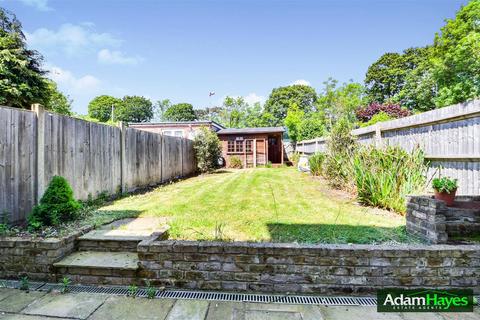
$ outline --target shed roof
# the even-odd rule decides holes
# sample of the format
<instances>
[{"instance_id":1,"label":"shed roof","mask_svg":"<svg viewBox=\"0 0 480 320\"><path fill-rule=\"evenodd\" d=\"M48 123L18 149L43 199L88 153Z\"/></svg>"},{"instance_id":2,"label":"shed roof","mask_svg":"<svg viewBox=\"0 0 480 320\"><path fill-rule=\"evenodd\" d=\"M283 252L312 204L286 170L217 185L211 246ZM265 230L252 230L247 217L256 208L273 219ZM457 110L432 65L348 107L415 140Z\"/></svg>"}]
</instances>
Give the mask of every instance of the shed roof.
<instances>
[{"instance_id":1,"label":"shed roof","mask_svg":"<svg viewBox=\"0 0 480 320\"><path fill-rule=\"evenodd\" d=\"M217 134L226 134L224 135L233 134L249 134L270 133L282 133L286 130L282 127L259 127L255 128L242 128L238 129L236 128L232 128L222 129L217 132Z\"/></svg>"},{"instance_id":2,"label":"shed roof","mask_svg":"<svg viewBox=\"0 0 480 320\"><path fill-rule=\"evenodd\" d=\"M220 130L220 129L224 129L225 127L218 123L214 121L201 120L198 120L194 121L174 121L154 122L134 123L130 123L128 124L134 126L138 127L142 126L149 127L164 127L175 126L196 125L211 125L216 128Z\"/></svg>"}]
</instances>

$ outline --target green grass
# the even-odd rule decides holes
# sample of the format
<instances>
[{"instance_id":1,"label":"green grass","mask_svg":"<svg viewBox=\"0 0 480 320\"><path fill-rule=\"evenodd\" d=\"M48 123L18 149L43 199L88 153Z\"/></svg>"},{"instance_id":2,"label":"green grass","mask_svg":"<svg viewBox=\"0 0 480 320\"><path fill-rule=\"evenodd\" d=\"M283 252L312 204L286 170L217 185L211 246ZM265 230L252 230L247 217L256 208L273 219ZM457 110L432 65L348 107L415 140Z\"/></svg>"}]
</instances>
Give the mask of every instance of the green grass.
<instances>
[{"instance_id":1,"label":"green grass","mask_svg":"<svg viewBox=\"0 0 480 320\"><path fill-rule=\"evenodd\" d=\"M207 240L264 241L314 243L376 243L413 241L406 236L404 217L388 211L360 206L340 192L329 189L324 181L298 172L292 168L259 168L243 170L222 170L213 174L199 176L159 187L148 193L126 197L99 209L99 214L116 216L128 211L129 215L136 212L140 216L169 216L170 238L176 239Z\"/></svg>"}]
</instances>

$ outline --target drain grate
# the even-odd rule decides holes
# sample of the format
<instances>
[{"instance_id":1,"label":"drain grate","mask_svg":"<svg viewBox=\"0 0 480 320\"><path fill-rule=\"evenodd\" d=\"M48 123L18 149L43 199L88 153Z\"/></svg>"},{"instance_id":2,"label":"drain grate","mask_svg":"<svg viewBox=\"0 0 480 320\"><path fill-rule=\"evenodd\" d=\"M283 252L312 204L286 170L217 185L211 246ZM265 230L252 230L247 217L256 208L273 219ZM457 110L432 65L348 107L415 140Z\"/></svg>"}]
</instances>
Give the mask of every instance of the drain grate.
<instances>
[{"instance_id":1,"label":"drain grate","mask_svg":"<svg viewBox=\"0 0 480 320\"><path fill-rule=\"evenodd\" d=\"M237 293L214 292L196 291L172 290L165 290L161 291L157 290L154 297L160 299L164 298L179 299L238 302L269 303L288 304L319 305L338 306L377 306L377 299L373 297L340 297L289 295L280 295ZM118 295L128 295L129 291L128 287L122 286L104 286L104 287L89 285L69 285L69 292L76 293L92 293ZM29 286L30 290L48 292L61 289L62 285L58 284L38 282L29 282ZM12 280L0 280L0 287L19 289L21 281ZM148 291L144 288L139 288L136 292L136 296L146 298ZM480 306L480 296L476 297L478 306Z\"/></svg>"}]
</instances>

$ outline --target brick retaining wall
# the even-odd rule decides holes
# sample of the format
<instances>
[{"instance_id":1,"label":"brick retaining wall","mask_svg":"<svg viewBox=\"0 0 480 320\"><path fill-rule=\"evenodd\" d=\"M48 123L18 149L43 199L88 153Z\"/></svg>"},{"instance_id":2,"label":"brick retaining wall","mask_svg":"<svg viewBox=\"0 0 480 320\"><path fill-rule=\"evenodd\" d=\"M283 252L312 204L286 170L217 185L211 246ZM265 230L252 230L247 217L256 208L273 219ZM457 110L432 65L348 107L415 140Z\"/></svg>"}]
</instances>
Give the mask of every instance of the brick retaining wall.
<instances>
[{"instance_id":1,"label":"brick retaining wall","mask_svg":"<svg viewBox=\"0 0 480 320\"><path fill-rule=\"evenodd\" d=\"M212 290L257 291L292 293L321 293L319 294L372 292L383 287L433 288L471 288L479 293L480 281L480 245L449 246L445 245L391 246L363 245L312 245L235 242L231 243L182 241L155 241L148 243L142 243L138 246L142 278L151 279L153 284L169 287Z\"/></svg>"}]
</instances>

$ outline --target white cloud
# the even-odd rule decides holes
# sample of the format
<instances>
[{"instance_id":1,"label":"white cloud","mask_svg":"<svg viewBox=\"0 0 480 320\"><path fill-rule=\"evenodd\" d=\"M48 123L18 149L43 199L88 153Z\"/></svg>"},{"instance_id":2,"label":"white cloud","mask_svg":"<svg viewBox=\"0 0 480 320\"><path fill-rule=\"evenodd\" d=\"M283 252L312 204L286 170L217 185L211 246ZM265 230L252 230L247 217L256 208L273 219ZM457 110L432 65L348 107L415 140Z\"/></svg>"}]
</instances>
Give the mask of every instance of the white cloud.
<instances>
[{"instance_id":1,"label":"white cloud","mask_svg":"<svg viewBox=\"0 0 480 320\"><path fill-rule=\"evenodd\" d=\"M103 49L98 52L97 57L97 58L100 63L107 64L112 64L131 65L135 65L139 63L143 60L141 57L137 56L133 57L127 56L123 53L120 51L112 51L108 49Z\"/></svg>"},{"instance_id":2,"label":"white cloud","mask_svg":"<svg viewBox=\"0 0 480 320\"><path fill-rule=\"evenodd\" d=\"M259 96L255 93L250 93L244 97L245 102L252 105L257 102L259 102L263 103L265 100L266 99L262 96Z\"/></svg>"},{"instance_id":3,"label":"white cloud","mask_svg":"<svg viewBox=\"0 0 480 320\"><path fill-rule=\"evenodd\" d=\"M52 9L52 8L48 6L48 0L21 0L19 1L28 6L35 7L37 10L42 11L51 11Z\"/></svg>"},{"instance_id":4,"label":"white cloud","mask_svg":"<svg viewBox=\"0 0 480 320\"><path fill-rule=\"evenodd\" d=\"M64 24L59 27L58 30L52 30L45 28L40 28L30 33L26 32L27 43L33 48L55 53L63 53L72 56L77 55L104 47L118 47L123 41L108 33L99 33L94 30L94 24L87 22L76 25L72 24Z\"/></svg>"},{"instance_id":5,"label":"white cloud","mask_svg":"<svg viewBox=\"0 0 480 320\"><path fill-rule=\"evenodd\" d=\"M101 81L97 78L93 76L88 74L80 77L77 77L71 72L55 66L47 66L47 69L49 72L48 76L58 84L60 88L68 94L86 94L100 91Z\"/></svg>"},{"instance_id":6,"label":"white cloud","mask_svg":"<svg viewBox=\"0 0 480 320\"><path fill-rule=\"evenodd\" d=\"M296 80L289 85L302 85L309 86L311 85L309 81L303 79L300 79Z\"/></svg>"}]
</instances>

